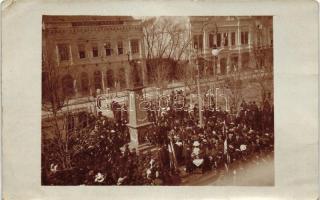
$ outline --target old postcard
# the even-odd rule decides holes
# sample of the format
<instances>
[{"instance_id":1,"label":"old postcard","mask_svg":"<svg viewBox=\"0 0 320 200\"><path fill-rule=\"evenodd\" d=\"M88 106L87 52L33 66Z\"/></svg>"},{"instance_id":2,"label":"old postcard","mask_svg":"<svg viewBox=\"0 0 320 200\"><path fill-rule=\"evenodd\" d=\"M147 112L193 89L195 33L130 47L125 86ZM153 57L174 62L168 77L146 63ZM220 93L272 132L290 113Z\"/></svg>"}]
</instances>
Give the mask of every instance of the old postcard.
<instances>
[{"instance_id":1,"label":"old postcard","mask_svg":"<svg viewBox=\"0 0 320 200\"><path fill-rule=\"evenodd\" d=\"M212 199L237 198L316 199L318 174L318 98L317 94L318 74L318 40L317 3L310 1L261 1L224 2L220 1L135 1L131 2L101 1L84 2L36 1L23 1L3 2L2 24L3 138L3 199L102 199L106 197L126 199L178 199Z\"/></svg>"}]
</instances>

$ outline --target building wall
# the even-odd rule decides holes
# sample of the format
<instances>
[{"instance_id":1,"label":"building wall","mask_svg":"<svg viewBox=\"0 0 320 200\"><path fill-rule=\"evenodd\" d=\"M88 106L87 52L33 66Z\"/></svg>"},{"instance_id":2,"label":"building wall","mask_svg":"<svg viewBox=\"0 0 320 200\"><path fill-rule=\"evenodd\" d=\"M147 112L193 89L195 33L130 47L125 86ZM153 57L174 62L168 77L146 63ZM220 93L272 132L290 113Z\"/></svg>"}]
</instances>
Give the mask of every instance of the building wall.
<instances>
[{"instance_id":1,"label":"building wall","mask_svg":"<svg viewBox=\"0 0 320 200\"><path fill-rule=\"evenodd\" d=\"M273 67L273 57L272 59L273 52L272 48L273 42L272 21L272 17L190 17L189 19L191 30L190 30L193 41L192 50L211 62L209 67L214 68L214 61L216 64L215 75L224 74L228 73L234 69L244 70L257 68L256 59L257 48L259 47L260 57L263 59L262 66L267 67ZM211 52L215 44L218 49L222 49L217 57L215 59ZM227 43L223 43L226 39Z\"/></svg>"},{"instance_id":2,"label":"building wall","mask_svg":"<svg viewBox=\"0 0 320 200\"><path fill-rule=\"evenodd\" d=\"M78 97L92 95L97 91L95 85L95 72L100 72L101 81L101 92L107 92L108 88L111 90L120 89L124 89L130 85L130 72L131 68L127 58L140 61L141 75L144 81L145 61L143 42L143 37L142 28L139 21L129 17L56 17L46 16L43 20L44 24L43 37L43 48L44 56L50 64L50 66L44 66L44 72L46 67L54 67L59 71L62 94L63 92L63 79L66 75L70 75L73 80L74 93L73 97ZM59 50L59 45L65 45L69 55L69 60L61 60ZM132 54L131 47L131 40L138 40L139 52ZM83 73L87 73L89 89L84 91L83 88L85 81L81 78ZM111 55L106 55L105 45L109 43L112 50ZM118 54L118 42L122 41L123 51L121 55ZM85 58L80 58L80 50L84 50ZM107 76L108 70L112 70L113 76L113 82L111 76ZM98 51L98 55L94 57L93 48L95 47Z\"/></svg>"}]
</instances>

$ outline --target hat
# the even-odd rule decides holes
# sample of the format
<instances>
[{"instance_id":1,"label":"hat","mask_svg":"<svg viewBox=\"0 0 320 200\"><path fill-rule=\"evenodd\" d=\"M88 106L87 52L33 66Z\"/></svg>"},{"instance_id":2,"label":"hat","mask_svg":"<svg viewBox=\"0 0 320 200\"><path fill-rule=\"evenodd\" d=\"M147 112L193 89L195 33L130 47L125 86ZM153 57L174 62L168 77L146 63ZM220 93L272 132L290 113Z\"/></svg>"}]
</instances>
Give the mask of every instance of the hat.
<instances>
[{"instance_id":1,"label":"hat","mask_svg":"<svg viewBox=\"0 0 320 200\"><path fill-rule=\"evenodd\" d=\"M199 155L200 151L201 150L197 147L193 149L193 154L198 155Z\"/></svg>"},{"instance_id":2,"label":"hat","mask_svg":"<svg viewBox=\"0 0 320 200\"><path fill-rule=\"evenodd\" d=\"M182 144L182 142L181 141L177 141L175 144L179 146L183 145Z\"/></svg>"},{"instance_id":3,"label":"hat","mask_svg":"<svg viewBox=\"0 0 320 200\"><path fill-rule=\"evenodd\" d=\"M193 144L193 146L199 146L201 144L197 141L196 140Z\"/></svg>"},{"instance_id":4,"label":"hat","mask_svg":"<svg viewBox=\"0 0 320 200\"><path fill-rule=\"evenodd\" d=\"M54 173L58 171L57 170L58 165L54 165L53 162L50 166L50 171Z\"/></svg>"},{"instance_id":5,"label":"hat","mask_svg":"<svg viewBox=\"0 0 320 200\"><path fill-rule=\"evenodd\" d=\"M245 151L246 149L246 145L242 144L241 146L240 144L240 149L241 151Z\"/></svg>"},{"instance_id":6,"label":"hat","mask_svg":"<svg viewBox=\"0 0 320 200\"><path fill-rule=\"evenodd\" d=\"M194 164L198 167L205 161L202 159L195 159L194 161L193 159L193 164Z\"/></svg>"},{"instance_id":7,"label":"hat","mask_svg":"<svg viewBox=\"0 0 320 200\"><path fill-rule=\"evenodd\" d=\"M99 182L100 183L104 181L104 174L103 176L100 172L96 174L95 177L95 182Z\"/></svg>"},{"instance_id":8,"label":"hat","mask_svg":"<svg viewBox=\"0 0 320 200\"><path fill-rule=\"evenodd\" d=\"M117 183L117 185L121 185L122 183L126 177L121 178L123 177L119 177Z\"/></svg>"}]
</instances>

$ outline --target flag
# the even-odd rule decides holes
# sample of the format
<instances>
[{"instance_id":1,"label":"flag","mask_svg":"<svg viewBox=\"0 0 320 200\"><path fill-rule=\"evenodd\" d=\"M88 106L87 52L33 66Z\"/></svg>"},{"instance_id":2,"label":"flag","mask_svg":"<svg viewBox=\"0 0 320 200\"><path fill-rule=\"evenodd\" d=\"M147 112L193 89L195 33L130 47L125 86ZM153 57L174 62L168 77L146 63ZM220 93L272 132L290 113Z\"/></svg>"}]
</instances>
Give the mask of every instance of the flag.
<instances>
[{"instance_id":1,"label":"flag","mask_svg":"<svg viewBox=\"0 0 320 200\"><path fill-rule=\"evenodd\" d=\"M170 159L170 164L175 170L177 167L177 162L174 149L172 141L172 139L170 139L170 144L168 146L169 155Z\"/></svg>"},{"instance_id":2,"label":"flag","mask_svg":"<svg viewBox=\"0 0 320 200\"><path fill-rule=\"evenodd\" d=\"M228 151L227 138L226 136L224 143L224 154L227 154L228 153L227 149Z\"/></svg>"}]
</instances>

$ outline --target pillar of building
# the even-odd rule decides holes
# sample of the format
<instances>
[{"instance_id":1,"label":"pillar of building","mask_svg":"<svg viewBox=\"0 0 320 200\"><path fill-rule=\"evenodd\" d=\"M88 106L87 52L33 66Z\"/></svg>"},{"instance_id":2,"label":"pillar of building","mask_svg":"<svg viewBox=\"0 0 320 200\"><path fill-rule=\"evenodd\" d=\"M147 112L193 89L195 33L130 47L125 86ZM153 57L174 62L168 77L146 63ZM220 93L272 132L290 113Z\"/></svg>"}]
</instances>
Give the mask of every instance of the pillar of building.
<instances>
[{"instance_id":1,"label":"pillar of building","mask_svg":"<svg viewBox=\"0 0 320 200\"><path fill-rule=\"evenodd\" d=\"M204 55L207 55L208 51L208 45L209 47L208 42L208 34L206 30L204 30L203 35L203 51Z\"/></svg>"},{"instance_id":2,"label":"pillar of building","mask_svg":"<svg viewBox=\"0 0 320 200\"><path fill-rule=\"evenodd\" d=\"M220 63L220 56L217 56L217 67L216 71L217 69L216 73L217 75L221 74Z\"/></svg>"},{"instance_id":3,"label":"pillar of building","mask_svg":"<svg viewBox=\"0 0 320 200\"><path fill-rule=\"evenodd\" d=\"M232 44L231 37L231 32L228 32L228 45L230 49L232 45L231 42Z\"/></svg>"},{"instance_id":4,"label":"pillar of building","mask_svg":"<svg viewBox=\"0 0 320 200\"><path fill-rule=\"evenodd\" d=\"M70 63L70 65L73 65L74 61L73 63L73 54L72 56L73 53L72 48L72 44L69 44L69 55L70 59L69 57Z\"/></svg>"},{"instance_id":5,"label":"pillar of building","mask_svg":"<svg viewBox=\"0 0 320 200\"><path fill-rule=\"evenodd\" d=\"M238 69L237 70L241 71L242 69L242 59L241 50L239 50L238 55ZM239 48L240 48L240 47L239 46Z\"/></svg>"},{"instance_id":6,"label":"pillar of building","mask_svg":"<svg viewBox=\"0 0 320 200\"><path fill-rule=\"evenodd\" d=\"M229 53L227 56L227 61L226 74L229 74L231 70L231 57Z\"/></svg>"},{"instance_id":7,"label":"pillar of building","mask_svg":"<svg viewBox=\"0 0 320 200\"><path fill-rule=\"evenodd\" d=\"M89 91L89 95L92 96L93 96L93 90L94 92L93 86L93 82L92 73L88 73L88 79Z\"/></svg>"},{"instance_id":8,"label":"pillar of building","mask_svg":"<svg viewBox=\"0 0 320 200\"><path fill-rule=\"evenodd\" d=\"M126 88L130 87L129 86L130 74L131 73L130 69L130 65L129 62L126 68L125 66L125 74Z\"/></svg>"},{"instance_id":9,"label":"pillar of building","mask_svg":"<svg viewBox=\"0 0 320 200\"><path fill-rule=\"evenodd\" d=\"M143 85L147 85L146 72L146 63L144 59L142 59L140 64L140 68L142 76L142 83Z\"/></svg>"},{"instance_id":10,"label":"pillar of building","mask_svg":"<svg viewBox=\"0 0 320 200\"><path fill-rule=\"evenodd\" d=\"M105 82L107 78L107 76L105 79L105 73L102 69L101 73L102 85L102 89L101 93L105 93Z\"/></svg>"},{"instance_id":11,"label":"pillar of building","mask_svg":"<svg viewBox=\"0 0 320 200\"><path fill-rule=\"evenodd\" d=\"M80 86L81 82L79 74L75 73L73 78L74 78L73 86L74 86L75 97L77 98L81 96L80 92L81 90L80 91Z\"/></svg>"}]
</instances>

